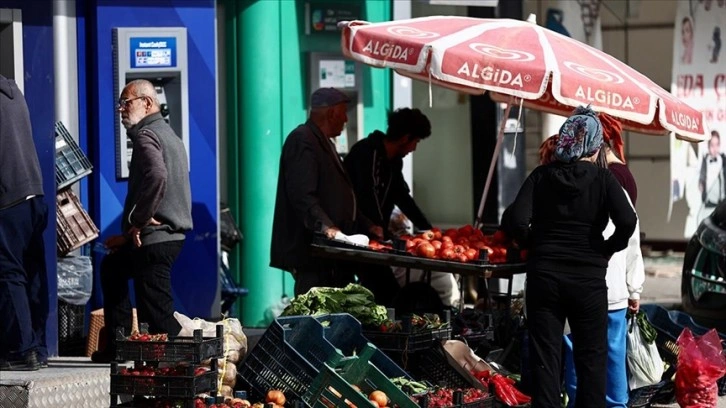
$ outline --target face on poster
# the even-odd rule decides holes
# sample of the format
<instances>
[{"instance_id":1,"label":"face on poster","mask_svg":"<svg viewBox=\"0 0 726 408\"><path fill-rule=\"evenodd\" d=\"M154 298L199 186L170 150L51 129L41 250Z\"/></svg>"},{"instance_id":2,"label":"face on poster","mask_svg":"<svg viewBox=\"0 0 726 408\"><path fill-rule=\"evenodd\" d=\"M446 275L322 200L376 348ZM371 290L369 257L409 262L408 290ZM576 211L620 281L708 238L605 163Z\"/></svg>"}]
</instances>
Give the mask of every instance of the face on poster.
<instances>
[{"instance_id":1,"label":"face on poster","mask_svg":"<svg viewBox=\"0 0 726 408\"><path fill-rule=\"evenodd\" d=\"M671 149L671 179L673 190L673 202L685 197L689 208L688 218L685 224L684 237L689 238L703 219L710 215L717 204L726 198L726 141L722 140L726 135L726 73L722 50L721 34L726 28L726 0L691 0L678 2L675 26L672 91L682 101L704 112L710 135L709 141L686 147L673 143Z\"/></svg>"}]
</instances>

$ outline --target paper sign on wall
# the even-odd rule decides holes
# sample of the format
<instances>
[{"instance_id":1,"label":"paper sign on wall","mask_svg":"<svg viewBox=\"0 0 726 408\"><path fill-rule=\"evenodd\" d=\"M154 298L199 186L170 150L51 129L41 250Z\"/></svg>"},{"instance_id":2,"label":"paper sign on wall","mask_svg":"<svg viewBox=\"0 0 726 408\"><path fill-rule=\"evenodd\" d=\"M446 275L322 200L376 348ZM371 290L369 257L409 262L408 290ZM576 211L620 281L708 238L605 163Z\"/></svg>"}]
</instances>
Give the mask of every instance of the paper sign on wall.
<instances>
[{"instance_id":1,"label":"paper sign on wall","mask_svg":"<svg viewBox=\"0 0 726 408\"><path fill-rule=\"evenodd\" d=\"M319 79L320 87L351 88L355 87L355 66L353 61L337 60L321 60L319 67Z\"/></svg>"}]
</instances>

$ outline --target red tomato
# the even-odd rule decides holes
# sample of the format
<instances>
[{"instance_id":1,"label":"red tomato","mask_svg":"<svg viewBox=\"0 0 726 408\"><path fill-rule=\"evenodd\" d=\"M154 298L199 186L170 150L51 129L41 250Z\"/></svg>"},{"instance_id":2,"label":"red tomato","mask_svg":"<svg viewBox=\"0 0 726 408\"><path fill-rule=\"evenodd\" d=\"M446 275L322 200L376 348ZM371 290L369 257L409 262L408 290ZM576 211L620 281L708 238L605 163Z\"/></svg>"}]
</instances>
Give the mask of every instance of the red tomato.
<instances>
[{"instance_id":1,"label":"red tomato","mask_svg":"<svg viewBox=\"0 0 726 408\"><path fill-rule=\"evenodd\" d=\"M453 239L459 235L457 229L452 228L446 230L443 235L447 236Z\"/></svg>"},{"instance_id":2,"label":"red tomato","mask_svg":"<svg viewBox=\"0 0 726 408\"><path fill-rule=\"evenodd\" d=\"M450 248L442 248L441 253L440 251L440 256L442 259L451 260L455 258L456 256L455 252L454 252L453 248L449 247Z\"/></svg>"},{"instance_id":3,"label":"red tomato","mask_svg":"<svg viewBox=\"0 0 726 408\"><path fill-rule=\"evenodd\" d=\"M455 245L453 248L455 253L458 254L463 254L465 251L467 249L463 247L465 246L459 245Z\"/></svg>"},{"instance_id":4,"label":"red tomato","mask_svg":"<svg viewBox=\"0 0 726 408\"><path fill-rule=\"evenodd\" d=\"M473 248L470 248L465 251L465 253L466 257L470 260L474 260L478 258L478 250Z\"/></svg>"},{"instance_id":5,"label":"red tomato","mask_svg":"<svg viewBox=\"0 0 726 408\"><path fill-rule=\"evenodd\" d=\"M440 228L434 227L430 230L432 231L434 235L434 239L439 240L441 240L442 236L442 232Z\"/></svg>"},{"instance_id":6,"label":"red tomato","mask_svg":"<svg viewBox=\"0 0 726 408\"><path fill-rule=\"evenodd\" d=\"M433 245L436 250L438 250L442 248L442 242L438 240L434 240L430 241L432 245Z\"/></svg>"},{"instance_id":7,"label":"red tomato","mask_svg":"<svg viewBox=\"0 0 726 408\"><path fill-rule=\"evenodd\" d=\"M506 234L502 231L501 230L497 230L492 237L492 241L495 243L503 244L507 243L509 239Z\"/></svg>"},{"instance_id":8,"label":"red tomato","mask_svg":"<svg viewBox=\"0 0 726 408\"><path fill-rule=\"evenodd\" d=\"M423 242L417 246L417 254L420 256L427 258L432 258L434 257L436 253L436 249L435 248L431 243L427 242Z\"/></svg>"}]
</instances>

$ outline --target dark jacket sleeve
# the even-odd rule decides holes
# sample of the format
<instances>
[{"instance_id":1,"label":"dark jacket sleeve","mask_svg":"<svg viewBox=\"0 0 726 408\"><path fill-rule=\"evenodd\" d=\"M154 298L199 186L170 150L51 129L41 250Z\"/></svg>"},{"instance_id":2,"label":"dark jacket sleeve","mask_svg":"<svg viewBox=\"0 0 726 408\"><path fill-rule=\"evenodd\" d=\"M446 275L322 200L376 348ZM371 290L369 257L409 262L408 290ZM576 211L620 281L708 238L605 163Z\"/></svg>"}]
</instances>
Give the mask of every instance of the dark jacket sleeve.
<instances>
[{"instance_id":1,"label":"dark jacket sleeve","mask_svg":"<svg viewBox=\"0 0 726 408\"><path fill-rule=\"evenodd\" d=\"M357 216L360 220L359 225L367 232L371 226L375 225L380 216L377 212L377 204L375 200L375 191L373 175L374 171L374 158L375 150L371 148L364 140L355 144L345 158L344 162L344 166L352 182L356 197L358 212Z\"/></svg>"},{"instance_id":2,"label":"dark jacket sleeve","mask_svg":"<svg viewBox=\"0 0 726 408\"><path fill-rule=\"evenodd\" d=\"M328 228L335 226L321 206L317 187L319 171L318 161L316 159L314 140L308 140L302 133L289 136L294 138L283 152L285 185L287 189L287 196L297 217L302 220L307 230L324 232Z\"/></svg>"},{"instance_id":3,"label":"dark jacket sleeve","mask_svg":"<svg viewBox=\"0 0 726 408\"><path fill-rule=\"evenodd\" d=\"M506 217L506 221L502 223L502 227L505 233L514 239L521 248L527 248L530 236L530 228L533 212L533 197L536 180L540 175L536 168L527 178L520 189L514 201L508 208L508 212Z\"/></svg>"},{"instance_id":4,"label":"dark jacket sleeve","mask_svg":"<svg viewBox=\"0 0 726 408\"><path fill-rule=\"evenodd\" d=\"M394 175L395 180L394 183L394 202L399 208L412 222L418 230L428 230L432 228L432 226L426 217L417 205L411 196L409 187L402 175L401 171L396 171Z\"/></svg>"},{"instance_id":5,"label":"dark jacket sleeve","mask_svg":"<svg viewBox=\"0 0 726 408\"><path fill-rule=\"evenodd\" d=\"M635 229L637 221L637 216L629 202L625 192L612 174L607 170L604 175L606 198L606 204L608 212L612 221L615 226L615 231L604 243L605 250L608 257L615 253L624 249L628 246L628 242Z\"/></svg>"},{"instance_id":6,"label":"dark jacket sleeve","mask_svg":"<svg viewBox=\"0 0 726 408\"><path fill-rule=\"evenodd\" d=\"M167 180L167 173L160 142L158 136L149 130L141 130L138 134L133 146L135 158L138 162L138 166L142 169L143 179L141 183L143 187L136 196L137 200L134 204L133 208L129 213L128 223L138 228L141 228L147 225L158 209L166 190Z\"/></svg>"}]
</instances>

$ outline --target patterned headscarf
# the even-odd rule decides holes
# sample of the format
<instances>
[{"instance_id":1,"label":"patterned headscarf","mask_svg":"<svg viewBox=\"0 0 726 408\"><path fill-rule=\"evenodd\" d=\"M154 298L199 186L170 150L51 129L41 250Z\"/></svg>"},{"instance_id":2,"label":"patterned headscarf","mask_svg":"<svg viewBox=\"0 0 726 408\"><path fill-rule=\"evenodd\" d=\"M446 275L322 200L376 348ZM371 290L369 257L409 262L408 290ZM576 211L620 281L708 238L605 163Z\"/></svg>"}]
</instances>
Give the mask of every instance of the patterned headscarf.
<instances>
[{"instance_id":1,"label":"patterned headscarf","mask_svg":"<svg viewBox=\"0 0 726 408\"><path fill-rule=\"evenodd\" d=\"M615 152L619 159L625 162L624 151L624 144L622 136L622 125L619 120L605 113L600 113L598 116L602 125L603 133L603 138L606 143L608 143Z\"/></svg>"},{"instance_id":2,"label":"patterned headscarf","mask_svg":"<svg viewBox=\"0 0 726 408\"><path fill-rule=\"evenodd\" d=\"M557 160L566 163L572 163L584 157L589 157L596 153L600 148L603 141L602 130L602 126L596 113L588 107L578 107L570 117L565 122L560 129L557 143L554 155Z\"/></svg>"},{"instance_id":3,"label":"patterned headscarf","mask_svg":"<svg viewBox=\"0 0 726 408\"><path fill-rule=\"evenodd\" d=\"M555 134L547 138L541 145L539 149L539 165L545 165L550 163L555 160L554 153L559 135Z\"/></svg>"}]
</instances>

